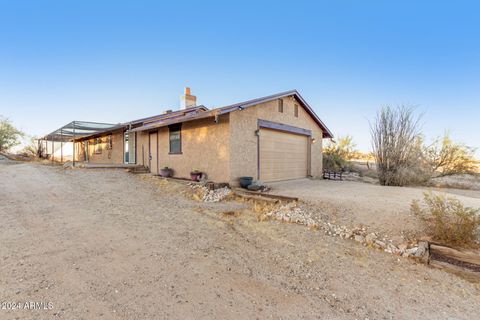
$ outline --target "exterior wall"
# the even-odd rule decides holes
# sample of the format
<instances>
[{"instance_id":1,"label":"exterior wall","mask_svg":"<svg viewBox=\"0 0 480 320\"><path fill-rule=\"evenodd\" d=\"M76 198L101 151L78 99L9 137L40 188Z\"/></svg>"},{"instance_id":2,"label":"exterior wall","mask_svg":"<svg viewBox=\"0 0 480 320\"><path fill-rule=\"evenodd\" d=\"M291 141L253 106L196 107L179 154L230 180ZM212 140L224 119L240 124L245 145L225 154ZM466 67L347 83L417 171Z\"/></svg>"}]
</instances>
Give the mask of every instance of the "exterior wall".
<instances>
[{"instance_id":1,"label":"exterior wall","mask_svg":"<svg viewBox=\"0 0 480 320\"><path fill-rule=\"evenodd\" d=\"M107 138L108 134L100 137L101 141L101 153L95 153L94 143L95 139L88 139L88 162L91 163L114 164L120 164L124 163L124 140L123 136L124 132L123 131L117 131L112 133L112 148L107 150ZM85 157L85 153L84 152L85 148L84 146L87 140L76 143L75 149L76 157L76 161L84 161Z\"/></svg>"},{"instance_id":2,"label":"exterior wall","mask_svg":"<svg viewBox=\"0 0 480 320\"><path fill-rule=\"evenodd\" d=\"M283 99L283 113L278 112L278 101L275 100L267 102L230 113L230 148L232 151L230 155L230 183L234 185L238 185L238 178L242 176L251 176L258 180L258 138L255 132L258 128L257 119L267 120L301 128L311 130L313 138L316 142L311 144L310 165L310 174L314 177L319 177L322 173L322 141L323 135L322 131L297 100L292 97L287 97ZM294 104L298 104L298 117L294 117Z\"/></svg>"},{"instance_id":3,"label":"exterior wall","mask_svg":"<svg viewBox=\"0 0 480 320\"><path fill-rule=\"evenodd\" d=\"M75 161L80 161L80 162L84 161L85 157L84 146L85 142L83 141L77 141L79 142L75 142Z\"/></svg>"},{"instance_id":4,"label":"exterior wall","mask_svg":"<svg viewBox=\"0 0 480 320\"><path fill-rule=\"evenodd\" d=\"M149 155L148 153L149 149L149 133L145 131L141 131L136 133L136 163L143 166L148 167L148 163Z\"/></svg>"},{"instance_id":5,"label":"exterior wall","mask_svg":"<svg viewBox=\"0 0 480 320\"><path fill-rule=\"evenodd\" d=\"M158 159L159 169L167 166L173 169L174 177L190 178L190 173L193 169L197 169L207 174L209 180L220 182L229 182L229 115L224 115L219 118L219 122L215 123L213 118L209 118L195 121L185 122L182 126L181 132L182 154L169 154L169 131L168 127L163 127L158 129ZM144 145L144 157L145 161L144 165L148 167L148 132L139 132L137 138L137 163L142 164L142 145Z\"/></svg>"}]
</instances>

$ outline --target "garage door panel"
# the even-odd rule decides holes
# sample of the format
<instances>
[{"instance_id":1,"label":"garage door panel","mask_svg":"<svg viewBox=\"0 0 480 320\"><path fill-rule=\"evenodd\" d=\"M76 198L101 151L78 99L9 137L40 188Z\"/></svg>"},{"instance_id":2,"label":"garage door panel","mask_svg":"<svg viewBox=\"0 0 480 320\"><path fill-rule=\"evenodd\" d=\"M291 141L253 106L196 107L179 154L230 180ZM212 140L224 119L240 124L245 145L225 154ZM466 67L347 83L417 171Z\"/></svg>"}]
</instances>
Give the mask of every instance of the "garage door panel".
<instances>
[{"instance_id":1,"label":"garage door panel","mask_svg":"<svg viewBox=\"0 0 480 320\"><path fill-rule=\"evenodd\" d=\"M306 177L308 172L308 137L284 132L266 129L260 129L260 179L265 182L302 178Z\"/></svg>"}]
</instances>

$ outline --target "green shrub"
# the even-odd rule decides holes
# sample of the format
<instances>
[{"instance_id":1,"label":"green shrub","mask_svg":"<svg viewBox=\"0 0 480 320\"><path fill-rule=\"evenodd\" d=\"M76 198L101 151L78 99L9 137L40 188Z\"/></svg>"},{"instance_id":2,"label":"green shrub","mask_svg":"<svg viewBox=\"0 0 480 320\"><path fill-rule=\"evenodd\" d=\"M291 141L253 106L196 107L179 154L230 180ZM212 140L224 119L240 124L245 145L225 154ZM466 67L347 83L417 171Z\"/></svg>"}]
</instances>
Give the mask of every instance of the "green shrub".
<instances>
[{"instance_id":1,"label":"green shrub","mask_svg":"<svg viewBox=\"0 0 480 320\"><path fill-rule=\"evenodd\" d=\"M424 205L420 204L417 200L412 201L411 208L411 212L417 216L426 223L426 228L427 232L433 239L453 244L471 244L476 240L477 230L480 225L480 219L479 215L480 209L465 207L458 199L451 197L447 197L442 194L436 194L429 192L424 194Z\"/></svg>"},{"instance_id":2,"label":"green shrub","mask_svg":"<svg viewBox=\"0 0 480 320\"><path fill-rule=\"evenodd\" d=\"M356 146L354 142L352 137L347 135L343 137L339 137L337 141L331 141L324 146L323 151L323 168L327 170L340 171L348 171L350 168L350 161L355 153L356 152L355 148Z\"/></svg>"}]
</instances>

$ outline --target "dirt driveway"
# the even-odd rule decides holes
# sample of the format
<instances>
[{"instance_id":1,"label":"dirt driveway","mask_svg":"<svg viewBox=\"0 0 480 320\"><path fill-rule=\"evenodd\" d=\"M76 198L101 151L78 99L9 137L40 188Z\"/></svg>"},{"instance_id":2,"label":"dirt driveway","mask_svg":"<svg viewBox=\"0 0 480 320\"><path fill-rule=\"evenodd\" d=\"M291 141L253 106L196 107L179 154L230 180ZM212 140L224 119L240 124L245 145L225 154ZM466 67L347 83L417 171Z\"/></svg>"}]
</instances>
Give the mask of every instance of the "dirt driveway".
<instances>
[{"instance_id":1,"label":"dirt driveway","mask_svg":"<svg viewBox=\"0 0 480 320\"><path fill-rule=\"evenodd\" d=\"M421 225L417 218L409 212L412 199L423 199L423 193L430 189L424 188L394 187L387 187L361 182L300 179L282 182L271 183L272 189L271 193L297 197L309 203L314 204L330 214L335 221L341 224L354 225L363 224L371 227L376 230L393 235L397 235L404 231L420 231ZM460 200L467 206L480 208L480 190L467 190L443 189L447 194ZM440 189L431 189L435 192L440 192Z\"/></svg>"},{"instance_id":2,"label":"dirt driveway","mask_svg":"<svg viewBox=\"0 0 480 320\"><path fill-rule=\"evenodd\" d=\"M296 319L476 319L480 309L479 288L452 275L390 255L363 247L353 242L327 236L300 226L272 221L258 222L250 212L237 203L206 204L187 199L180 194L181 186L161 185L121 171L73 170L34 164L4 165L0 164L0 302L51 302L53 308L48 310L0 310L0 319ZM239 215L225 215L222 211L242 210Z\"/></svg>"}]
</instances>

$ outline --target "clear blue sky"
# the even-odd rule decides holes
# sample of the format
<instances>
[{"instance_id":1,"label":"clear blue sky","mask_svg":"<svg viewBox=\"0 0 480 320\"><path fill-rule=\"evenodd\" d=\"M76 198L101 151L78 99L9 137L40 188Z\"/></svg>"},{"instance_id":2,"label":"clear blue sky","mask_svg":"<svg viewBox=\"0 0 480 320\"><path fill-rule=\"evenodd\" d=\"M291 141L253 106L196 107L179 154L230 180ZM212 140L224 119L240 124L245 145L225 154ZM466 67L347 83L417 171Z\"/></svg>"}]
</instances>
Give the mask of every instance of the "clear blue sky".
<instances>
[{"instance_id":1,"label":"clear blue sky","mask_svg":"<svg viewBox=\"0 0 480 320\"><path fill-rule=\"evenodd\" d=\"M424 114L424 130L428 137L439 135L447 128L453 137L480 148L480 5L478 1L296 1L290 3L279 1L195 1L173 1L169 4L162 4L158 1L14 1L0 0L0 114L9 117L19 128L32 135L45 134L74 119L116 123L159 113L166 109L178 107L180 94L184 86L190 86L199 103L215 107L295 88L301 93L335 134L352 134L361 150L370 149L368 121L382 105L411 104Z\"/></svg>"}]
</instances>

